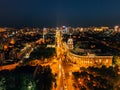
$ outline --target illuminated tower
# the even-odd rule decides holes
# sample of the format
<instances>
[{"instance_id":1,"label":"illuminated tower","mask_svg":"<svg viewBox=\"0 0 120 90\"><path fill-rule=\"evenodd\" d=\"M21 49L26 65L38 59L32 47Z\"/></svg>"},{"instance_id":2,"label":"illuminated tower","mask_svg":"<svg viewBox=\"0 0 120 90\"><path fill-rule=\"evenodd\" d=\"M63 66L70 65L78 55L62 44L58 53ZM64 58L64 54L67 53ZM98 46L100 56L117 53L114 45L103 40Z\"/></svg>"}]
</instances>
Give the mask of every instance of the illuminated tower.
<instances>
[{"instance_id":1,"label":"illuminated tower","mask_svg":"<svg viewBox=\"0 0 120 90\"><path fill-rule=\"evenodd\" d=\"M43 28L43 43L45 40L45 36L47 33L47 28Z\"/></svg>"},{"instance_id":2,"label":"illuminated tower","mask_svg":"<svg viewBox=\"0 0 120 90\"><path fill-rule=\"evenodd\" d=\"M56 44L56 49L57 57L59 57L61 52L61 35L60 30L56 30L56 42L55 40Z\"/></svg>"},{"instance_id":3,"label":"illuminated tower","mask_svg":"<svg viewBox=\"0 0 120 90\"><path fill-rule=\"evenodd\" d=\"M73 38L72 40L71 35L70 33L70 38L68 39L67 44L69 49L73 49L74 48L73 45Z\"/></svg>"},{"instance_id":4,"label":"illuminated tower","mask_svg":"<svg viewBox=\"0 0 120 90\"><path fill-rule=\"evenodd\" d=\"M45 41L44 37L44 33L43 36L43 43Z\"/></svg>"}]
</instances>

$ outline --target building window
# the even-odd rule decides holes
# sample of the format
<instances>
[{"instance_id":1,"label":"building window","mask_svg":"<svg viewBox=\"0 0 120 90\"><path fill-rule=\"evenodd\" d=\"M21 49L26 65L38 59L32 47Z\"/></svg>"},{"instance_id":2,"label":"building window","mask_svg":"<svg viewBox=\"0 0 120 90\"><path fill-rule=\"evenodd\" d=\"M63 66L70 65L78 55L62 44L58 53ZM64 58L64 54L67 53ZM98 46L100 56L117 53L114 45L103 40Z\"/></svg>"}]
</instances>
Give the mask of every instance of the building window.
<instances>
[{"instance_id":1,"label":"building window","mask_svg":"<svg viewBox=\"0 0 120 90\"><path fill-rule=\"evenodd\" d=\"M99 59L100 64L101 63L101 59Z\"/></svg>"},{"instance_id":2,"label":"building window","mask_svg":"<svg viewBox=\"0 0 120 90\"><path fill-rule=\"evenodd\" d=\"M106 59L106 63L108 63L108 59Z\"/></svg>"}]
</instances>

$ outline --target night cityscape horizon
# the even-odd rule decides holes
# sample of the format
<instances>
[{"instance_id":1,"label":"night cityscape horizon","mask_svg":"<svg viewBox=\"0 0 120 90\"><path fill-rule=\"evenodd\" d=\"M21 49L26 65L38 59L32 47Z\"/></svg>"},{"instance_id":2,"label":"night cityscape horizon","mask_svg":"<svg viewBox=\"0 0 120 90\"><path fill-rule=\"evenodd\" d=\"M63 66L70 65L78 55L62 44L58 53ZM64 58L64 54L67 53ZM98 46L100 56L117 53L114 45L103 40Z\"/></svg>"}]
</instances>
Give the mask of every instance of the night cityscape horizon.
<instances>
[{"instance_id":1,"label":"night cityscape horizon","mask_svg":"<svg viewBox=\"0 0 120 90\"><path fill-rule=\"evenodd\" d=\"M116 26L120 26L120 24L110 25L95 25L97 26L93 25L76 25L78 26L72 25L64 25L60 24L62 25L17 25L19 26L15 25L1 25L0 27L3 28L13 28L17 29L24 28L41 28L39 29L47 28L51 28L62 27L63 26L77 28L78 27L85 28L94 27L92 28L97 27L105 27L114 28Z\"/></svg>"}]
</instances>

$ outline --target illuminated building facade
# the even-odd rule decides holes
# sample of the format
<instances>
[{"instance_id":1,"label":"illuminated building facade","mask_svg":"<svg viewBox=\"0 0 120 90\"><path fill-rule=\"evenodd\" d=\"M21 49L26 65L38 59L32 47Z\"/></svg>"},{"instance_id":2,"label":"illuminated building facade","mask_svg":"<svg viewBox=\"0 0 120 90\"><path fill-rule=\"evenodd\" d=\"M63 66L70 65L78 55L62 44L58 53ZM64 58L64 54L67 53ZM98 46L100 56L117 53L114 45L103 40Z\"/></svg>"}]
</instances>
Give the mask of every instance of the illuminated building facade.
<instances>
[{"instance_id":1,"label":"illuminated building facade","mask_svg":"<svg viewBox=\"0 0 120 90\"><path fill-rule=\"evenodd\" d=\"M81 67L90 67L88 66L100 67L104 65L107 67L108 67L112 66L112 62L113 56L97 56L93 55L81 56L71 53L68 53L68 56L71 61L72 62L77 64Z\"/></svg>"},{"instance_id":2,"label":"illuminated building facade","mask_svg":"<svg viewBox=\"0 0 120 90\"><path fill-rule=\"evenodd\" d=\"M67 42L68 49L72 50L74 47L73 42L73 38L71 36L72 32L68 33L70 34L70 37Z\"/></svg>"},{"instance_id":3,"label":"illuminated building facade","mask_svg":"<svg viewBox=\"0 0 120 90\"><path fill-rule=\"evenodd\" d=\"M69 38L67 42L68 47L69 49L73 49L74 48L73 45L73 39L71 38Z\"/></svg>"},{"instance_id":4,"label":"illuminated building facade","mask_svg":"<svg viewBox=\"0 0 120 90\"><path fill-rule=\"evenodd\" d=\"M69 32L68 28L66 26L62 26L61 33L64 34L68 34Z\"/></svg>"},{"instance_id":5,"label":"illuminated building facade","mask_svg":"<svg viewBox=\"0 0 120 90\"><path fill-rule=\"evenodd\" d=\"M114 29L115 32L120 32L120 27L119 26L115 26Z\"/></svg>"}]
</instances>

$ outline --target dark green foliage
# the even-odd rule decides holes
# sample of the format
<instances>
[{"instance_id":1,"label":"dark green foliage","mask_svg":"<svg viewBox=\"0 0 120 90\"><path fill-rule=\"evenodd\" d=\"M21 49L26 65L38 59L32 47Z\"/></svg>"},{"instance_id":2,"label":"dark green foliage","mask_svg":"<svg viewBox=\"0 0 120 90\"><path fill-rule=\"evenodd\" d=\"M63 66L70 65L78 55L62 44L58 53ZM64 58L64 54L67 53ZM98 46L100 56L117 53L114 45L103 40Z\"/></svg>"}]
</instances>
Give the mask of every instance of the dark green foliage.
<instances>
[{"instance_id":1,"label":"dark green foliage","mask_svg":"<svg viewBox=\"0 0 120 90\"><path fill-rule=\"evenodd\" d=\"M23 67L18 67L14 70L13 71L9 71L5 70L0 72L0 90L51 90L52 86L53 78L54 80L54 75L52 74L50 66L46 66L46 67L39 66L39 70L38 68L37 73L35 77L33 77L33 74L36 68L37 67L29 66L21 66Z\"/></svg>"},{"instance_id":2,"label":"dark green foliage","mask_svg":"<svg viewBox=\"0 0 120 90\"><path fill-rule=\"evenodd\" d=\"M46 48L46 45L43 44L41 45L37 48L30 54L30 58L31 60L34 59L41 59L48 58L54 55L55 53L55 48Z\"/></svg>"},{"instance_id":3,"label":"dark green foliage","mask_svg":"<svg viewBox=\"0 0 120 90\"><path fill-rule=\"evenodd\" d=\"M49 66L47 66L43 68L39 67L38 69L38 73L36 74L36 78L35 79L37 82L36 86L37 84L37 90L51 90L52 86L53 76L51 72L51 70Z\"/></svg>"}]
</instances>

